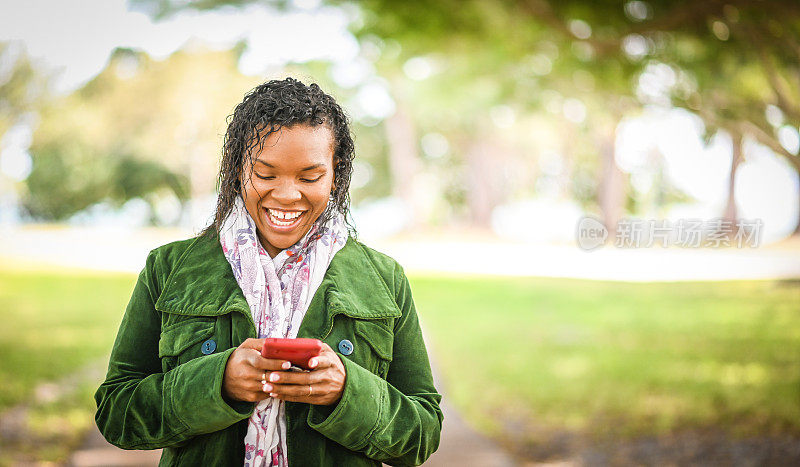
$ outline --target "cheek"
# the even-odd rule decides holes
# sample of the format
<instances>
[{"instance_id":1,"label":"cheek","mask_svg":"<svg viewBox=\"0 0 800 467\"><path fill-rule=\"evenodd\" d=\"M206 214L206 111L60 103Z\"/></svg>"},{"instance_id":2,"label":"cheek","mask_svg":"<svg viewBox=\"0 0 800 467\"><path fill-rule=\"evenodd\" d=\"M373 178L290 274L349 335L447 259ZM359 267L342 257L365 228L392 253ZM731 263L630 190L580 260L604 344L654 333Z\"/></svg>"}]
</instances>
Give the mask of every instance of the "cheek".
<instances>
[{"instance_id":1,"label":"cheek","mask_svg":"<svg viewBox=\"0 0 800 467\"><path fill-rule=\"evenodd\" d=\"M267 188L262 180L255 178L253 179L249 179L244 182L242 186L242 195L245 200L249 202L253 202L258 201L267 190Z\"/></svg>"},{"instance_id":2,"label":"cheek","mask_svg":"<svg viewBox=\"0 0 800 467\"><path fill-rule=\"evenodd\" d=\"M329 184L325 184L314 190L313 193L308 193L308 198L313 206L314 211L321 212L323 211L329 202L330 190L331 189Z\"/></svg>"},{"instance_id":3,"label":"cheek","mask_svg":"<svg viewBox=\"0 0 800 467\"><path fill-rule=\"evenodd\" d=\"M331 180L326 184L325 185L321 191L321 195L320 196L327 202L330 198L331 195L335 188L334 183L333 185L333 180L331 177Z\"/></svg>"},{"instance_id":4,"label":"cheek","mask_svg":"<svg viewBox=\"0 0 800 467\"><path fill-rule=\"evenodd\" d=\"M250 179L245 179L240 181L241 192L241 196L247 200L247 197L249 197L253 191L253 187L252 180Z\"/></svg>"}]
</instances>

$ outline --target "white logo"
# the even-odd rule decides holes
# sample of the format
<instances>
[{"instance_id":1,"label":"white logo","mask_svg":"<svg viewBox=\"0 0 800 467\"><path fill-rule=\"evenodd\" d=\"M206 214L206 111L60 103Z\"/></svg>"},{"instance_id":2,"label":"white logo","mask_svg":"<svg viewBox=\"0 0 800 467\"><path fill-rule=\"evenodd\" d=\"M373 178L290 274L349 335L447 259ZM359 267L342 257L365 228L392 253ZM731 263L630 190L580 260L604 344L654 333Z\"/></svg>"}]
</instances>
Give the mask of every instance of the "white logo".
<instances>
[{"instance_id":1,"label":"white logo","mask_svg":"<svg viewBox=\"0 0 800 467\"><path fill-rule=\"evenodd\" d=\"M592 217L582 217L577 225L576 238L578 246L582 249L588 251L598 248L604 244L609 234L608 230L602 222Z\"/></svg>"}]
</instances>

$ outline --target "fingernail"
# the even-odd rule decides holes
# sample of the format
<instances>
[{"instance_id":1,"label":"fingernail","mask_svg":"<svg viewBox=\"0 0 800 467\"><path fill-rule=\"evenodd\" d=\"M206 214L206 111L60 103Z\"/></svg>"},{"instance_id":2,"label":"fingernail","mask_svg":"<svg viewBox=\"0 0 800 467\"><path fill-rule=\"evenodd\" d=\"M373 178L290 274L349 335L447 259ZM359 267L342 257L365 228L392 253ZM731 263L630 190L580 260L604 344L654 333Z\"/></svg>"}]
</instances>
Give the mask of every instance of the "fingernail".
<instances>
[{"instance_id":1,"label":"fingernail","mask_svg":"<svg viewBox=\"0 0 800 467\"><path fill-rule=\"evenodd\" d=\"M276 393L270 393L270 397L277 398L278 396L278 394Z\"/></svg>"},{"instance_id":2,"label":"fingernail","mask_svg":"<svg viewBox=\"0 0 800 467\"><path fill-rule=\"evenodd\" d=\"M289 369L291 367L291 363L287 361L285 362L283 362L281 366L282 366L283 369Z\"/></svg>"},{"instance_id":3,"label":"fingernail","mask_svg":"<svg viewBox=\"0 0 800 467\"><path fill-rule=\"evenodd\" d=\"M272 385L268 384L264 384L263 387L263 392L267 392L272 391L273 387Z\"/></svg>"},{"instance_id":4,"label":"fingernail","mask_svg":"<svg viewBox=\"0 0 800 467\"><path fill-rule=\"evenodd\" d=\"M277 374L273 373L272 373L269 378L269 380L273 382L278 381L279 377Z\"/></svg>"},{"instance_id":5,"label":"fingernail","mask_svg":"<svg viewBox=\"0 0 800 467\"><path fill-rule=\"evenodd\" d=\"M309 365L312 367L316 367L318 363L316 359L311 359Z\"/></svg>"}]
</instances>

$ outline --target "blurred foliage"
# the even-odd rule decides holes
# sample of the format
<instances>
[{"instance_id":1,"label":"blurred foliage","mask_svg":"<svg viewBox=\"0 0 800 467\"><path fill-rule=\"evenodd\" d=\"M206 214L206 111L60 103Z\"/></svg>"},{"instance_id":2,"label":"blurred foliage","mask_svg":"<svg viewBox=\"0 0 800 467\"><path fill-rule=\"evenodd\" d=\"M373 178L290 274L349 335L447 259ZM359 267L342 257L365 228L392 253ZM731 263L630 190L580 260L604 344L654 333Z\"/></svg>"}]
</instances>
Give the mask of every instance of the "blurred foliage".
<instances>
[{"instance_id":1,"label":"blurred foliage","mask_svg":"<svg viewBox=\"0 0 800 467\"><path fill-rule=\"evenodd\" d=\"M781 124L800 125L800 3L787 1L764 2L721 2L705 14L691 17L683 24L684 36L675 37L669 45L654 53L654 59L671 66L677 78L671 94L673 103L686 108L700 115L709 127L709 131L719 128L735 135L749 136L785 158L795 169L800 170L800 157L782 146L776 133ZM766 113L768 105L779 109L782 122L775 126L768 121Z\"/></svg>"},{"instance_id":2,"label":"blurred foliage","mask_svg":"<svg viewBox=\"0 0 800 467\"><path fill-rule=\"evenodd\" d=\"M366 81L350 86L338 86L331 63L290 64L284 71L319 82L349 109L363 107L362 87L378 84L388 89L398 109L386 119L363 118L356 112L354 124L361 168L371 175L370 183L353 189L355 202L386 196L389 192L412 201L421 185L427 186L427 222L444 222L468 219L485 226L492 209L501 204L540 195L572 200L591 211L601 210L611 218L616 204L635 209L654 200L665 205L687 198L663 177L648 200L640 200L614 162L615 129L623 118L635 116L650 104L684 107L703 118L708 137L723 129L740 142L744 137L761 142L800 170L800 159L781 144L778 133L782 125L800 125L800 6L789 0L687 2L683 0L631 1L544 0L458 1L324 0L322 4L345 8L362 49L355 61L368 69ZM103 73L82 89L45 112L32 149L35 164L26 205L38 216L60 219L104 199L119 203L129 196L143 197L153 206L168 193L181 199L211 192L224 125L220 120L258 80L245 78L234 69L246 42L227 52L201 52L195 43L160 63L131 50L118 50ZM181 11L257 5L278 10L299 9L292 1L212 0L130 0L131 7L161 19ZM142 172L121 190L104 191L95 178L119 176L118 166ZM46 190L58 180L44 165L76 173L73 181L51 189L62 199L45 202ZM73 169L73 160L94 167L106 156L130 162L95 169ZM423 141L428 136L445 141L446 150L431 157ZM76 116L60 131L57 113ZM134 160L163 164L162 170L151 164L131 165ZM411 144L400 144L391 135L403 135ZM777 116L766 118L768 105Z\"/></svg>"},{"instance_id":3,"label":"blurred foliage","mask_svg":"<svg viewBox=\"0 0 800 467\"><path fill-rule=\"evenodd\" d=\"M130 155L102 154L92 153L96 148L77 142L37 150L33 171L26 180L28 195L24 201L24 206L30 215L41 219L62 220L96 203L110 201L119 206L134 198L148 199L149 195L158 194L161 189L168 189L181 201L188 199L188 184L185 176L172 172L157 162L142 160Z\"/></svg>"},{"instance_id":4,"label":"blurred foliage","mask_svg":"<svg viewBox=\"0 0 800 467\"><path fill-rule=\"evenodd\" d=\"M95 204L105 202L120 206L130 199L141 198L147 202L154 213L160 201L173 197L182 203L192 197L205 196L214 191L223 136L227 126L226 118L249 90L263 79L243 76L236 67L241 49L209 52L202 44L195 44L161 61L154 60L144 53L127 49L117 49L102 72L86 85L68 95L47 101L41 108L30 152L33 159L33 170L25 182L23 205L30 215L38 219L63 220ZM386 145L381 128L355 121L353 125L360 163L366 164L372 178L370 184L352 189L354 201L384 197L387 193ZM355 92L341 89L328 79L330 63L312 62L301 65L290 65L283 71L309 82L318 82L344 104L353 99ZM160 220L153 215L151 221L157 224Z\"/></svg>"},{"instance_id":5,"label":"blurred foliage","mask_svg":"<svg viewBox=\"0 0 800 467\"><path fill-rule=\"evenodd\" d=\"M160 200L173 197L182 202L194 195L213 192L225 120L240 96L256 82L243 76L236 69L236 52L181 51L164 61L155 61L143 53L119 48L111 58L108 65L96 78L74 93L52 101L42 109L32 145L33 171L26 181L27 189L23 204L33 216L45 219L64 219L96 203L107 202L120 205L132 198L142 198L154 208Z\"/></svg>"},{"instance_id":6,"label":"blurred foliage","mask_svg":"<svg viewBox=\"0 0 800 467\"><path fill-rule=\"evenodd\" d=\"M486 136L473 128L486 128L485 110L501 102L523 112L557 108L567 98L578 98L587 108L586 120L568 135L561 151L567 157L573 194L587 206L602 197L601 184L585 183L605 176L598 165L605 141L621 118L648 104L675 105L697 113L704 121L709 135L720 129L739 136L747 136L769 147L800 171L800 158L780 144L777 127L768 123L765 112L768 105L776 107L795 130L800 122L800 4L791 0L687 2L683 0L632 1L546 1L542 0L403 2L364 0L357 3L365 10L359 34L364 38L377 37L402 43L403 61L424 55L438 61L441 72L418 87L427 87L421 113L441 122L441 112L430 111L432 106L458 109L479 139ZM553 115L550 123L570 124Z\"/></svg>"},{"instance_id":7,"label":"blurred foliage","mask_svg":"<svg viewBox=\"0 0 800 467\"><path fill-rule=\"evenodd\" d=\"M510 198L529 196L530 181L540 175L537 170L542 150L557 152L565 159L563 177L576 199L590 206L603 196L604 181L603 160L613 156L613 132L620 120L651 103L683 106L703 117L710 134L720 129L757 139L800 168L797 157L781 146L774 128L767 123L764 112L768 103L780 109L787 122L797 127L800 110L800 21L800 6L789 0L687 2L683 0L633 1L542 0L460 1L328 0L328 4L358 8L353 28L379 75L385 77L399 106L406 109L420 135L432 132L446 135L453 148L451 162L442 166L452 173L478 172L493 189L485 190L494 205ZM566 128L567 137L531 147L531 141L515 140L491 116L498 111L517 117L512 124L515 133L532 127L529 115L544 114L549 118L536 121L551 135L555 127ZM188 3L177 0L133 0L133 4L162 16L187 8L206 9L222 6L240 6L251 2L215 0ZM495 147L503 156L492 155L495 166L506 166L519 177L492 172L492 163L474 163L484 157L483 144ZM456 181L443 194L451 199L464 198L464 186ZM409 68L420 64L429 69L426 76L409 79ZM582 106L582 118L571 118L564 106ZM292 2L272 1L261 3L284 9ZM426 161L426 169L437 173L437 166Z\"/></svg>"},{"instance_id":8,"label":"blurred foliage","mask_svg":"<svg viewBox=\"0 0 800 467\"><path fill-rule=\"evenodd\" d=\"M38 100L42 98L45 92L47 83L47 76L37 71L22 47L18 44L12 44L0 42L0 138L12 126L17 123L19 119L35 109Z\"/></svg>"}]
</instances>

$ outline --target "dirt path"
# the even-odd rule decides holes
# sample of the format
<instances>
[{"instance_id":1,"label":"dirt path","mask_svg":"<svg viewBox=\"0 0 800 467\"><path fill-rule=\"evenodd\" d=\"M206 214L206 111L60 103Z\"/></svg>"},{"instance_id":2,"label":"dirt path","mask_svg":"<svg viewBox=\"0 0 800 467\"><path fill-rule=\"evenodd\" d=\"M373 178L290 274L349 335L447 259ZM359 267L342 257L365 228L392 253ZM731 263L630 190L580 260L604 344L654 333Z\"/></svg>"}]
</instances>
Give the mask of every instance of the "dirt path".
<instances>
[{"instance_id":1,"label":"dirt path","mask_svg":"<svg viewBox=\"0 0 800 467\"><path fill-rule=\"evenodd\" d=\"M467 466L508 467L518 465L511 457L491 440L480 434L467 425L455 409L445 402L442 406L445 418L440 445L438 449L424 465L434 467Z\"/></svg>"},{"instance_id":2,"label":"dirt path","mask_svg":"<svg viewBox=\"0 0 800 467\"><path fill-rule=\"evenodd\" d=\"M161 455L161 450L141 451L133 451L123 450L108 443L102 436L94 423L85 439L83 446L71 455L68 465L78 467L121 466L157 466Z\"/></svg>"}]
</instances>

